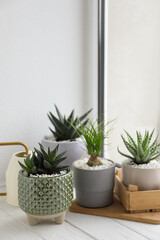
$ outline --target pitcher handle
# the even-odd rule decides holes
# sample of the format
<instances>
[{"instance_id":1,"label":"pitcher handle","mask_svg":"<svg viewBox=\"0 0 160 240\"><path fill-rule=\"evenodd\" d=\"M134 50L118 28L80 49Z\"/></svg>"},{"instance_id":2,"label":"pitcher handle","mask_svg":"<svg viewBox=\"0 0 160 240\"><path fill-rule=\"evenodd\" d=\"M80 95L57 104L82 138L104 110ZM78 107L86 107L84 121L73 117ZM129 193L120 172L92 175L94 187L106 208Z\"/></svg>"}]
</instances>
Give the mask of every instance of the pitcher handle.
<instances>
[{"instance_id":1,"label":"pitcher handle","mask_svg":"<svg viewBox=\"0 0 160 240\"><path fill-rule=\"evenodd\" d=\"M21 142L0 142L0 146L16 145L22 145L25 149L26 155L28 155L29 154L29 150L26 144L25 144ZM4 196L7 195L6 192L2 192L4 193L0 193L0 196Z\"/></svg>"}]
</instances>

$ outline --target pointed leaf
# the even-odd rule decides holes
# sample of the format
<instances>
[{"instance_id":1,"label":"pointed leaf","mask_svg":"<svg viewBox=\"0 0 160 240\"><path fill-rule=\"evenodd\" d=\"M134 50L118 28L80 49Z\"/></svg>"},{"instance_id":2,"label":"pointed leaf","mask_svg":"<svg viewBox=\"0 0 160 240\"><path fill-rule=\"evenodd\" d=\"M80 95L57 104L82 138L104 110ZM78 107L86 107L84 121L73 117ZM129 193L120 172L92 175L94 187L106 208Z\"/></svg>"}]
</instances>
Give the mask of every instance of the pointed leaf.
<instances>
[{"instance_id":1,"label":"pointed leaf","mask_svg":"<svg viewBox=\"0 0 160 240\"><path fill-rule=\"evenodd\" d=\"M36 166L33 166L32 169L32 174L36 174L37 173L37 169Z\"/></svg>"},{"instance_id":2,"label":"pointed leaf","mask_svg":"<svg viewBox=\"0 0 160 240\"><path fill-rule=\"evenodd\" d=\"M150 157L150 161L156 159L160 156L160 153L158 153L158 154L154 156L151 158Z\"/></svg>"},{"instance_id":3,"label":"pointed leaf","mask_svg":"<svg viewBox=\"0 0 160 240\"><path fill-rule=\"evenodd\" d=\"M32 168L31 155L30 153L24 160L25 165L29 168Z\"/></svg>"},{"instance_id":4,"label":"pointed leaf","mask_svg":"<svg viewBox=\"0 0 160 240\"><path fill-rule=\"evenodd\" d=\"M150 156L150 151L149 147L146 151L146 152L142 158L142 163L143 161L146 162Z\"/></svg>"},{"instance_id":5,"label":"pointed leaf","mask_svg":"<svg viewBox=\"0 0 160 240\"><path fill-rule=\"evenodd\" d=\"M133 149L132 145L127 142L123 136L122 134L121 136L123 141L128 151L135 157L136 156L136 152L134 148Z\"/></svg>"},{"instance_id":6,"label":"pointed leaf","mask_svg":"<svg viewBox=\"0 0 160 240\"><path fill-rule=\"evenodd\" d=\"M57 119L50 111L48 115L47 113L49 119L53 125L57 132L58 131L60 134L62 130L64 126L65 125L61 123L59 119Z\"/></svg>"},{"instance_id":7,"label":"pointed leaf","mask_svg":"<svg viewBox=\"0 0 160 240\"><path fill-rule=\"evenodd\" d=\"M88 115L92 110L92 108L80 117L79 118L80 121L82 122Z\"/></svg>"},{"instance_id":8,"label":"pointed leaf","mask_svg":"<svg viewBox=\"0 0 160 240\"><path fill-rule=\"evenodd\" d=\"M23 170L24 170L28 173L32 172L30 171L32 170L28 168L20 162L18 160L18 162Z\"/></svg>"},{"instance_id":9,"label":"pointed leaf","mask_svg":"<svg viewBox=\"0 0 160 240\"><path fill-rule=\"evenodd\" d=\"M57 159L53 162L52 166L56 167L55 166L57 167L58 164L66 159L66 157L62 157L64 158Z\"/></svg>"},{"instance_id":10,"label":"pointed leaf","mask_svg":"<svg viewBox=\"0 0 160 240\"><path fill-rule=\"evenodd\" d=\"M48 161L44 160L44 162L43 162L46 169L51 169L52 167L52 166Z\"/></svg>"},{"instance_id":11,"label":"pointed leaf","mask_svg":"<svg viewBox=\"0 0 160 240\"><path fill-rule=\"evenodd\" d=\"M140 145L142 142L142 136L140 132L136 131L137 137L137 146L139 142Z\"/></svg>"},{"instance_id":12,"label":"pointed leaf","mask_svg":"<svg viewBox=\"0 0 160 240\"><path fill-rule=\"evenodd\" d=\"M51 151L52 155L57 155L59 147L59 144L57 144L57 146Z\"/></svg>"},{"instance_id":13,"label":"pointed leaf","mask_svg":"<svg viewBox=\"0 0 160 240\"><path fill-rule=\"evenodd\" d=\"M148 145L149 136L149 132L147 131L145 131L145 135L144 139L142 143L142 147L144 151L147 149Z\"/></svg>"},{"instance_id":14,"label":"pointed leaf","mask_svg":"<svg viewBox=\"0 0 160 240\"><path fill-rule=\"evenodd\" d=\"M129 158L133 160L134 162L135 159L129 155L122 153L119 149L118 147L117 150L121 155L127 157L125 158Z\"/></svg>"},{"instance_id":15,"label":"pointed leaf","mask_svg":"<svg viewBox=\"0 0 160 240\"><path fill-rule=\"evenodd\" d=\"M73 123L74 119L74 109L73 109L67 120L68 123L68 121L72 123Z\"/></svg>"},{"instance_id":16,"label":"pointed leaf","mask_svg":"<svg viewBox=\"0 0 160 240\"><path fill-rule=\"evenodd\" d=\"M59 167L53 168L55 172L56 171L57 172L65 170L69 170L70 169L69 166L61 166Z\"/></svg>"},{"instance_id":17,"label":"pointed leaf","mask_svg":"<svg viewBox=\"0 0 160 240\"><path fill-rule=\"evenodd\" d=\"M41 151L43 155L43 158L48 161L49 161L49 157L45 150L43 146L39 143Z\"/></svg>"},{"instance_id":18,"label":"pointed leaf","mask_svg":"<svg viewBox=\"0 0 160 240\"><path fill-rule=\"evenodd\" d=\"M56 111L60 121L63 123L64 123L64 119L62 115L56 105L54 103L54 105L56 109Z\"/></svg>"},{"instance_id":19,"label":"pointed leaf","mask_svg":"<svg viewBox=\"0 0 160 240\"><path fill-rule=\"evenodd\" d=\"M53 131L49 126L49 128L53 135L56 140L57 141L64 140L63 137L62 132L61 134L57 132Z\"/></svg>"},{"instance_id":20,"label":"pointed leaf","mask_svg":"<svg viewBox=\"0 0 160 240\"><path fill-rule=\"evenodd\" d=\"M155 130L156 129L153 129L149 137L148 142L148 146L150 144L153 134Z\"/></svg>"},{"instance_id":21,"label":"pointed leaf","mask_svg":"<svg viewBox=\"0 0 160 240\"><path fill-rule=\"evenodd\" d=\"M138 150L137 148L139 155L140 159L144 156L144 152L142 147L138 141Z\"/></svg>"},{"instance_id":22,"label":"pointed leaf","mask_svg":"<svg viewBox=\"0 0 160 240\"><path fill-rule=\"evenodd\" d=\"M137 146L135 142L128 132L125 130L124 130L127 135L128 138L133 145L136 151L137 147Z\"/></svg>"}]
</instances>

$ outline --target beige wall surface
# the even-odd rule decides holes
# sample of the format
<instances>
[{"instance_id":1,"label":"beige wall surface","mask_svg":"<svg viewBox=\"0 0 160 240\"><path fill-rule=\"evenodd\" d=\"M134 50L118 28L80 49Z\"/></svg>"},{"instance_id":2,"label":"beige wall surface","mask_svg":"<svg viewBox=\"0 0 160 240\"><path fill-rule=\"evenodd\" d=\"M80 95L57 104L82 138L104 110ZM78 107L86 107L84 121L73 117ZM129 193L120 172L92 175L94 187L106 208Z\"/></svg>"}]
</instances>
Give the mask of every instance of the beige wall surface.
<instances>
[{"instance_id":1,"label":"beige wall surface","mask_svg":"<svg viewBox=\"0 0 160 240\"><path fill-rule=\"evenodd\" d=\"M108 117L111 119L117 116L117 121L110 139L112 145L110 148L110 157L117 162L123 159L116 151L118 144L123 151L124 149L120 135L123 131L125 129L132 133L136 130L153 129L159 130L160 124L160 0L109 0L109 13L108 56L108 87L107 91L108 97Z\"/></svg>"}]
</instances>

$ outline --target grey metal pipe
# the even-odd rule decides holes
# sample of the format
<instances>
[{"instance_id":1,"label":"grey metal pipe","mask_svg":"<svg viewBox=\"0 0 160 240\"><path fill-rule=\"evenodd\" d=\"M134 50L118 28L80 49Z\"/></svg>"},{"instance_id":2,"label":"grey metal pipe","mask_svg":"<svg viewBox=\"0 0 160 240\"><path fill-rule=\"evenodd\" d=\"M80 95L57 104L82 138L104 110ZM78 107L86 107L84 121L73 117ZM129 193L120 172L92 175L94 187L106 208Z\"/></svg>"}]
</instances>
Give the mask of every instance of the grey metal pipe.
<instances>
[{"instance_id":1,"label":"grey metal pipe","mask_svg":"<svg viewBox=\"0 0 160 240\"><path fill-rule=\"evenodd\" d=\"M104 128L104 77L105 51L105 0L98 0L98 121L99 123L103 122L103 125L102 123L101 128ZM103 147L101 156L103 157L104 153L104 145Z\"/></svg>"}]
</instances>

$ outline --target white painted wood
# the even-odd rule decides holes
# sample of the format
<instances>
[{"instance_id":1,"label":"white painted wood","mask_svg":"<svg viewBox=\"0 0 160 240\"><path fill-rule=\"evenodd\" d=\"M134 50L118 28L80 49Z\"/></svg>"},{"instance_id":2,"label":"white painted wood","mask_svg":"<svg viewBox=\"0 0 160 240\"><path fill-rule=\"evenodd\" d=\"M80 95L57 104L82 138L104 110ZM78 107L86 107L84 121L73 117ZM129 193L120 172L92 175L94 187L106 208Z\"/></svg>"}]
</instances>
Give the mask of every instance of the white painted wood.
<instances>
[{"instance_id":1,"label":"white painted wood","mask_svg":"<svg viewBox=\"0 0 160 240\"><path fill-rule=\"evenodd\" d=\"M148 239L135 232L118 223L112 219L111 218L101 217L84 214L82 214L67 212L66 216L66 220L71 224L76 227L83 230L85 232L94 236L96 239L101 240L107 240L105 239L114 240L127 240L125 239L134 240L144 240Z\"/></svg>"},{"instance_id":2,"label":"white painted wood","mask_svg":"<svg viewBox=\"0 0 160 240\"><path fill-rule=\"evenodd\" d=\"M40 237L31 230L27 228L24 224L22 224L18 221L0 209L0 239L3 240L15 239L16 240L29 240L27 239L34 240L41 240L42 238Z\"/></svg>"},{"instance_id":3,"label":"white painted wood","mask_svg":"<svg viewBox=\"0 0 160 240\"><path fill-rule=\"evenodd\" d=\"M27 229L34 233L36 237L40 236L41 238L39 239L52 240L50 239L61 240L88 240L95 239L84 233L67 222L63 222L65 223L59 225L55 223L54 219L43 220L39 222L39 224L35 226L30 226L27 219L26 215L20 208L9 205L6 201L6 197L0 197L0 207L1 211L4 211L6 215L7 214L8 218L4 219L0 214L0 228L2 228L4 220L6 226L5 231L4 229L4 234L6 234L6 240L11 239L17 239L16 237L18 230L22 226L26 228L21 230L26 237L27 240L33 238L27 238L27 231L24 229ZM19 227L17 227L17 231L15 231L11 229L11 233L10 230L10 226L8 222L12 222L12 220L18 222ZM21 236L20 240L24 240L26 239ZM0 237L0 239L4 240L4 239Z\"/></svg>"},{"instance_id":4,"label":"white painted wood","mask_svg":"<svg viewBox=\"0 0 160 240\"><path fill-rule=\"evenodd\" d=\"M151 224L147 224L143 223L135 222L123 220L124 221L116 219L116 222L136 232L137 232L142 235L148 238L148 239L155 240L160 240L160 225Z\"/></svg>"},{"instance_id":5,"label":"white painted wood","mask_svg":"<svg viewBox=\"0 0 160 240\"><path fill-rule=\"evenodd\" d=\"M93 239L100 240L127 240L125 239L134 240L160 240L160 225L155 225L128 221L108 218L75 213L67 212L66 219L63 224L59 225L55 223L54 219L40 221L38 225L34 226L29 226L26 215L22 210L17 207L12 206L7 204L6 197L0 197L0 233L1 231L0 239L4 240L8 240L12 239L21 240L21 239L26 240L30 239L39 240L41 239L46 240L54 239L61 240L73 240L89 240Z\"/></svg>"}]
</instances>

